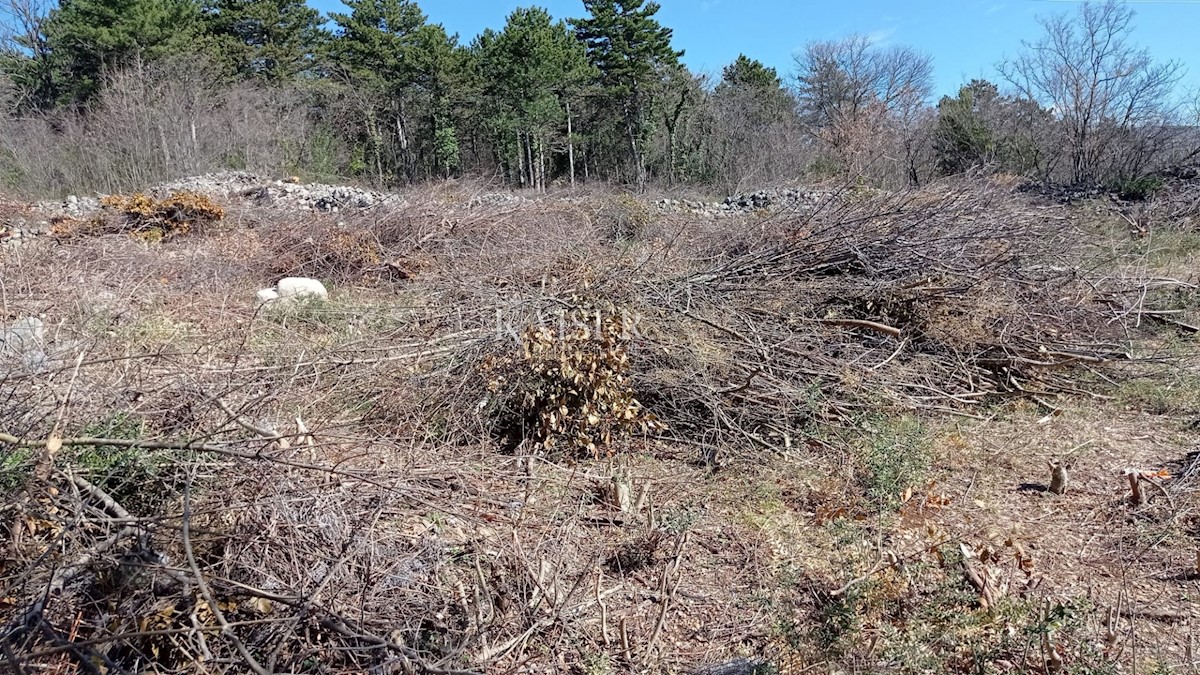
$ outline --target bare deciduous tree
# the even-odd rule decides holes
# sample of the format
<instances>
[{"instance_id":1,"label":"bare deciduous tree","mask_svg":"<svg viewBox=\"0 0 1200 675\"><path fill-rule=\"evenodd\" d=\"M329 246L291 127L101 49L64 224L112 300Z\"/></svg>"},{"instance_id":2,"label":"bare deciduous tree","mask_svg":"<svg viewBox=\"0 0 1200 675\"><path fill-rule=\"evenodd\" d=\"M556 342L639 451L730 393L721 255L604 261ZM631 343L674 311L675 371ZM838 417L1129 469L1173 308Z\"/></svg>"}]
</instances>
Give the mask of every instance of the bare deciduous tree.
<instances>
[{"instance_id":1,"label":"bare deciduous tree","mask_svg":"<svg viewBox=\"0 0 1200 675\"><path fill-rule=\"evenodd\" d=\"M865 36L855 35L839 40L810 43L796 58L796 91L802 114L816 136L830 147L848 172L860 174L878 158L876 151L888 147L898 151L894 160L905 165L904 173L912 180L916 174L911 169L915 135L920 132L928 111L928 99L932 90L932 59L927 55L905 46L880 47Z\"/></svg>"},{"instance_id":2,"label":"bare deciduous tree","mask_svg":"<svg viewBox=\"0 0 1200 675\"><path fill-rule=\"evenodd\" d=\"M1179 129L1174 123L1176 107L1171 101L1174 89L1182 74L1182 66L1176 62L1155 63L1147 50L1130 43L1134 11L1114 0L1101 4L1085 3L1075 16L1063 15L1040 19L1046 33L1035 42L1025 42L1023 53L998 65L1002 75L1024 97L1052 110L1060 125L1062 153L1066 153L1070 168L1070 181L1081 183L1136 174L1151 165L1169 145Z\"/></svg>"},{"instance_id":3,"label":"bare deciduous tree","mask_svg":"<svg viewBox=\"0 0 1200 675\"><path fill-rule=\"evenodd\" d=\"M49 3L44 0L0 0L0 63L13 81L16 96L8 104L13 107L24 107L42 105L52 95L51 58L49 46L45 40L44 25L49 13Z\"/></svg>"}]
</instances>

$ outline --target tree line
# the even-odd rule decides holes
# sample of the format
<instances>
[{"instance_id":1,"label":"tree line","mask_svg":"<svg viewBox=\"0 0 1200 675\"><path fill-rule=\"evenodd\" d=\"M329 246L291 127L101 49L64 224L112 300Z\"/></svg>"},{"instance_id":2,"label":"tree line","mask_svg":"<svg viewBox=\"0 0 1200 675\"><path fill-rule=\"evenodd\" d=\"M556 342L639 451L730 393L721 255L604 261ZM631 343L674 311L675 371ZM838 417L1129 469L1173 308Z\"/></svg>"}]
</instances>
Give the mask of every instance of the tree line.
<instances>
[{"instance_id":1,"label":"tree line","mask_svg":"<svg viewBox=\"0 0 1200 675\"><path fill-rule=\"evenodd\" d=\"M854 179L887 186L918 185L935 177L976 170L1003 171L1072 184L1122 181L1197 155L1196 124L1178 91L1183 65L1157 61L1130 40L1134 13L1118 1L1082 5L1075 14L1042 19L1043 35L998 66L998 83L976 80L933 103L933 59L915 48L877 45L862 35L811 43L795 56L794 72L784 75L743 54L716 76L692 72L682 63L671 29L658 21L659 4L645 0L584 0L584 17L557 20L541 7L517 8L502 26L465 41L430 20L414 0L346 0L348 11L324 16L300 0L62 0L52 6L37 0L4 0L0 98L0 180L101 188L218 167L263 169L395 184L462 175L495 176L515 186L538 189L587 181L709 185L728 190L803 178Z\"/></svg>"}]
</instances>

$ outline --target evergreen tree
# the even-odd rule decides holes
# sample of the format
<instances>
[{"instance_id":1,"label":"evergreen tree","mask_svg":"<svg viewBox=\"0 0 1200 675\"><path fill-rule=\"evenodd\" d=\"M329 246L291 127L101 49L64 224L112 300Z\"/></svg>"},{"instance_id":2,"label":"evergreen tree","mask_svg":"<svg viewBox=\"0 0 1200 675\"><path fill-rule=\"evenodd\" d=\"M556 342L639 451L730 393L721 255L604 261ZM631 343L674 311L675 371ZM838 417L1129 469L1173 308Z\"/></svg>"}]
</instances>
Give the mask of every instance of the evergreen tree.
<instances>
[{"instance_id":1,"label":"evergreen tree","mask_svg":"<svg viewBox=\"0 0 1200 675\"><path fill-rule=\"evenodd\" d=\"M233 71L243 78L260 78L270 81L279 81L293 77L311 67L313 54L318 50L325 36L321 26L321 14L300 0L206 0L204 10L209 30L213 36L218 59L228 64Z\"/></svg>"},{"instance_id":2,"label":"evergreen tree","mask_svg":"<svg viewBox=\"0 0 1200 675\"><path fill-rule=\"evenodd\" d=\"M424 25L418 32L418 48L414 53L416 64L412 93L425 102L430 140L427 154L431 161L433 172L447 177L460 169L461 159L458 126L459 91L469 66L469 51L457 45L457 35L448 35L441 25Z\"/></svg>"},{"instance_id":3,"label":"evergreen tree","mask_svg":"<svg viewBox=\"0 0 1200 675\"><path fill-rule=\"evenodd\" d=\"M769 122L792 117L794 113L795 101L786 90L776 69L767 67L758 60L748 58L744 54L738 56L734 62L724 67L721 81L715 89L714 93L717 98L736 98L741 99L745 107L749 107L753 122Z\"/></svg>"},{"instance_id":4,"label":"evergreen tree","mask_svg":"<svg viewBox=\"0 0 1200 675\"><path fill-rule=\"evenodd\" d=\"M1031 133L1054 127L1053 115L1032 101L1001 95L996 85L985 80L973 80L960 88L957 97L943 97L937 107L937 116L932 142L939 172L945 175L958 174L973 168L989 166L1000 170L1023 174L1035 170L1039 159L1039 139Z\"/></svg>"},{"instance_id":5,"label":"evergreen tree","mask_svg":"<svg viewBox=\"0 0 1200 675\"><path fill-rule=\"evenodd\" d=\"M545 188L547 152L557 150L560 143L567 152L569 168L573 175L573 140L569 134L571 123L569 119L571 105L592 73L583 47L564 22L554 22L545 10L538 8L514 10L501 33L486 33L477 43L487 102L487 118L496 146L509 173L523 183Z\"/></svg>"},{"instance_id":6,"label":"evergreen tree","mask_svg":"<svg viewBox=\"0 0 1200 675\"><path fill-rule=\"evenodd\" d=\"M748 58L743 54L739 54L736 60L723 68L721 86L754 89L782 89L782 81L777 73L776 69L767 67L758 60Z\"/></svg>"},{"instance_id":7,"label":"evergreen tree","mask_svg":"<svg viewBox=\"0 0 1200 675\"><path fill-rule=\"evenodd\" d=\"M46 39L64 98L83 101L95 92L104 72L129 65L138 61L151 61L162 57L195 51L203 29L200 7L194 0L64 0L50 15L45 26Z\"/></svg>"},{"instance_id":8,"label":"evergreen tree","mask_svg":"<svg viewBox=\"0 0 1200 675\"><path fill-rule=\"evenodd\" d=\"M644 146L648 140L655 97L671 67L677 66L683 52L674 50L671 45L672 30L661 25L654 17L660 9L660 4L643 0L583 0L590 17L573 20L577 36L586 46L588 59L598 71L600 84L610 103L604 109L617 111L619 118L615 122L622 127L639 186L644 184L647 178Z\"/></svg>"},{"instance_id":9,"label":"evergreen tree","mask_svg":"<svg viewBox=\"0 0 1200 675\"><path fill-rule=\"evenodd\" d=\"M996 86L986 81L974 80L960 88L957 97L943 96L937 107L938 115L934 138L939 170L944 175L956 174L994 159L996 145L994 136L985 119L985 110L993 106L1000 96Z\"/></svg>"},{"instance_id":10,"label":"evergreen tree","mask_svg":"<svg viewBox=\"0 0 1200 675\"><path fill-rule=\"evenodd\" d=\"M452 112L456 71L466 67L466 52L457 46L457 37L448 35L441 26L428 24L424 14L412 0L348 0L351 14L336 13L330 16L338 26L338 34L329 48L333 61L355 87L373 96L374 103L363 110L363 137L372 154L377 179L386 181L398 171L410 180L436 173L447 174L458 168L460 150Z\"/></svg>"}]
</instances>

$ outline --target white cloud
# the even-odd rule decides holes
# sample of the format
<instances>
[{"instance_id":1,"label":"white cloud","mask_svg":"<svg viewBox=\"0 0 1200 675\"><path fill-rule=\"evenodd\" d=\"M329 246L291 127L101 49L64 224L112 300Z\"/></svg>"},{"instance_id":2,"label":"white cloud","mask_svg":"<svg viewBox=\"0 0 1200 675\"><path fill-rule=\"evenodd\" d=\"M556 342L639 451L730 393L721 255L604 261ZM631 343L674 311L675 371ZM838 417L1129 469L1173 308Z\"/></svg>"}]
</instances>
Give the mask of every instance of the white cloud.
<instances>
[{"instance_id":1,"label":"white cloud","mask_svg":"<svg viewBox=\"0 0 1200 675\"><path fill-rule=\"evenodd\" d=\"M889 42L896 32L895 26L890 28L873 30L865 35L870 44L877 45L885 44Z\"/></svg>"}]
</instances>

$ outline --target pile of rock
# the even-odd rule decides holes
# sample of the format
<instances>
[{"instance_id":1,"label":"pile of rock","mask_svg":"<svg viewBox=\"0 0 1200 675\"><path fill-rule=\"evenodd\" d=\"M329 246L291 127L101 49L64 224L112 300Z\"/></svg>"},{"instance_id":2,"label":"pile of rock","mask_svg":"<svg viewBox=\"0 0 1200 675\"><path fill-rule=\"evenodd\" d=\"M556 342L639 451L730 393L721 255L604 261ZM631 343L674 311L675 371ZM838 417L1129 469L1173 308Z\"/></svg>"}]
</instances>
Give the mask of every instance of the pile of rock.
<instances>
[{"instance_id":1,"label":"pile of rock","mask_svg":"<svg viewBox=\"0 0 1200 675\"><path fill-rule=\"evenodd\" d=\"M339 186L317 183L300 183L298 179L280 180L269 180L244 172L224 172L191 177L160 185L152 190L155 194L164 196L173 192L186 191L229 198L243 198L259 205L337 213L349 209L367 209L395 197L381 192L348 186Z\"/></svg>"},{"instance_id":2,"label":"pile of rock","mask_svg":"<svg viewBox=\"0 0 1200 675\"><path fill-rule=\"evenodd\" d=\"M232 200L241 199L254 204L281 208L328 212L337 212L352 209L366 209L397 198L393 195L351 186L338 186L316 183L300 183L297 179L281 180L265 179L247 172L231 171L194 176L161 184L146 191L155 198L165 198L176 192L192 192ZM101 208L100 199L96 197L79 197L71 195L61 202L43 202L35 206L39 211L55 216L85 218Z\"/></svg>"},{"instance_id":3,"label":"pile of rock","mask_svg":"<svg viewBox=\"0 0 1200 675\"><path fill-rule=\"evenodd\" d=\"M810 208L831 198L831 193L818 190L806 190L798 188L785 188L781 189L761 190L755 192L738 194L727 198L723 203L742 211L749 211L761 209L803 209Z\"/></svg>"},{"instance_id":4,"label":"pile of rock","mask_svg":"<svg viewBox=\"0 0 1200 675\"><path fill-rule=\"evenodd\" d=\"M468 208L496 206L515 206L523 203L527 200L522 196L510 193L485 193L485 194L474 196L468 201Z\"/></svg>"},{"instance_id":5,"label":"pile of rock","mask_svg":"<svg viewBox=\"0 0 1200 675\"><path fill-rule=\"evenodd\" d=\"M32 205L36 211L53 216L83 219L101 208L99 197L80 197L73 194L60 201L45 201Z\"/></svg>"},{"instance_id":6,"label":"pile of rock","mask_svg":"<svg viewBox=\"0 0 1200 675\"><path fill-rule=\"evenodd\" d=\"M48 234L51 227L49 221L26 218L14 218L0 224L0 245L14 246L28 241L35 237Z\"/></svg>"},{"instance_id":7,"label":"pile of rock","mask_svg":"<svg viewBox=\"0 0 1200 675\"><path fill-rule=\"evenodd\" d=\"M389 195L359 188L318 184L297 184L280 181L245 189L238 194L260 205L289 206L301 209L335 213L351 209L367 209L389 200Z\"/></svg>"},{"instance_id":8,"label":"pile of rock","mask_svg":"<svg viewBox=\"0 0 1200 675\"><path fill-rule=\"evenodd\" d=\"M736 194L720 202L706 202L694 200L660 199L653 204L661 212L698 214L704 217L715 218L745 215L756 211L769 210L809 210L833 197L833 193L817 190L808 190L797 188L783 188Z\"/></svg>"}]
</instances>

